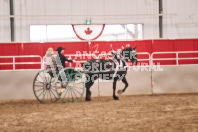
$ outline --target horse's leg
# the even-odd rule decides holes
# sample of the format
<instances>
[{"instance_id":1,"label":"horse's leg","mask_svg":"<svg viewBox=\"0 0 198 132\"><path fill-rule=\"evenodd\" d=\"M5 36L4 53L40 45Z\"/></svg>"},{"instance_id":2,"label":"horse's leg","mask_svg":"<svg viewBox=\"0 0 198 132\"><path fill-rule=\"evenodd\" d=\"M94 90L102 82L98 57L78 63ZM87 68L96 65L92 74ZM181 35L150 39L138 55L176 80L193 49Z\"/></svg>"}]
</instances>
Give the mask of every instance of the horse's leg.
<instances>
[{"instance_id":1,"label":"horse's leg","mask_svg":"<svg viewBox=\"0 0 198 132\"><path fill-rule=\"evenodd\" d=\"M119 94L123 94L121 93L125 92L126 88L128 87L128 83L125 77L123 77L122 81L125 85L124 89L121 89L116 92Z\"/></svg>"},{"instance_id":2,"label":"horse's leg","mask_svg":"<svg viewBox=\"0 0 198 132\"><path fill-rule=\"evenodd\" d=\"M86 89L86 101L91 101L91 92L90 90L91 86L95 83L93 82L97 79L97 75L96 77L95 75L94 78L92 78L93 76L91 74L88 74L89 78L88 76L87 79L85 83Z\"/></svg>"},{"instance_id":3,"label":"horse's leg","mask_svg":"<svg viewBox=\"0 0 198 132\"><path fill-rule=\"evenodd\" d=\"M116 76L113 80L113 97L115 100L119 100L119 96L118 98L115 94L116 88L116 83L118 79Z\"/></svg>"},{"instance_id":4,"label":"horse's leg","mask_svg":"<svg viewBox=\"0 0 198 132\"><path fill-rule=\"evenodd\" d=\"M87 82L85 83L86 89L86 101L91 101L91 94L90 87L92 86L94 82L90 81L91 82Z\"/></svg>"},{"instance_id":5,"label":"horse's leg","mask_svg":"<svg viewBox=\"0 0 198 132\"><path fill-rule=\"evenodd\" d=\"M122 80L122 81L125 85L124 90L123 88L122 92L126 92L125 91L128 86L128 83L126 79L126 78L125 76Z\"/></svg>"}]
</instances>

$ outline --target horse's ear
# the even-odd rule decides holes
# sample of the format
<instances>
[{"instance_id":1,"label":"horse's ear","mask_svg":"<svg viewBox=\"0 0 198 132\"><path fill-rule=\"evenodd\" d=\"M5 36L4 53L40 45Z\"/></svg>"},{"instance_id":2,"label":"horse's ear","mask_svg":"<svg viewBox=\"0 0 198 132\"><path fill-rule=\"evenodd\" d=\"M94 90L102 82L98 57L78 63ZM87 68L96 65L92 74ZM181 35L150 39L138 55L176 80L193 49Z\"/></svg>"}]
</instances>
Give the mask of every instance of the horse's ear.
<instances>
[{"instance_id":1,"label":"horse's ear","mask_svg":"<svg viewBox=\"0 0 198 132\"><path fill-rule=\"evenodd\" d=\"M135 50L136 50L136 47L132 48Z\"/></svg>"},{"instance_id":2,"label":"horse's ear","mask_svg":"<svg viewBox=\"0 0 198 132\"><path fill-rule=\"evenodd\" d=\"M130 44L126 44L126 48L128 48L132 46Z\"/></svg>"}]
</instances>

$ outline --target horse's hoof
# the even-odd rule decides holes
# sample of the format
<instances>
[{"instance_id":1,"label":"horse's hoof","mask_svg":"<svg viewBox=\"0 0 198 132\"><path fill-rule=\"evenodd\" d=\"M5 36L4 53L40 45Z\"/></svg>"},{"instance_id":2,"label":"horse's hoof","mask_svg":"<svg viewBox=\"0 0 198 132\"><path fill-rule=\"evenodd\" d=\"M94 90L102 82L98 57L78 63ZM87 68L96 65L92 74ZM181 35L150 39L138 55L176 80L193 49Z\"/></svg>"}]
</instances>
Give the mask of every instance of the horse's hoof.
<instances>
[{"instance_id":1,"label":"horse's hoof","mask_svg":"<svg viewBox=\"0 0 198 132\"><path fill-rule=\"evenodd\" d=\"M123 90L121 89L117 91L118 94L122 94L123 92Z\"/></svg>"},{"instance_id":2,"label":"horse's hoof","mask_svg":"<svg viewBox=\"0 0 198 132\"><path fill-rule=\"evenodd\" d=\"M119 100L119 97L114 97L113 96L114 100Z\"/></svg>"},{"instance_id":3,"label":"horse's hoof","mask_svg":"<svg viewBox=\"0 0 198 132\"><path fill-rule=\"evenodd\" d=\"M91 98L86 98L86 101L91 101Z\"/></svg>"}]
</instances>

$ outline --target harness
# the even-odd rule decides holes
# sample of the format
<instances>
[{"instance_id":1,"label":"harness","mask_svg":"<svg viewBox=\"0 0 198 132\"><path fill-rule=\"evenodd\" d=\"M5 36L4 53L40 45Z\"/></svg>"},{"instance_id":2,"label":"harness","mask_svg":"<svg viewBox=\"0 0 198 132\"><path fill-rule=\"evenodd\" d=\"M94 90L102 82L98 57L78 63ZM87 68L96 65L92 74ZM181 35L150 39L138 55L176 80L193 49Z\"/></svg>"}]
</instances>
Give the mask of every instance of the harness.
<instances>
[{"instance_id":1,"label":"harness","mask_svg":"<svg viewBox=\"0 0 198 132\"><path fill-rule=\"evenodd\" d=\"M128 63L126 61L123 56L120 55L120 59L118 60L114 58L112 58L113 62L116 64L116 68L114 73L113 78L116 76L117 72L121 70L122 69L124 69L128 67ZM124 65L125 63L125 67ZM124 64L123 65L123 63L124 63Z\"/></svg>"}]
</instances>

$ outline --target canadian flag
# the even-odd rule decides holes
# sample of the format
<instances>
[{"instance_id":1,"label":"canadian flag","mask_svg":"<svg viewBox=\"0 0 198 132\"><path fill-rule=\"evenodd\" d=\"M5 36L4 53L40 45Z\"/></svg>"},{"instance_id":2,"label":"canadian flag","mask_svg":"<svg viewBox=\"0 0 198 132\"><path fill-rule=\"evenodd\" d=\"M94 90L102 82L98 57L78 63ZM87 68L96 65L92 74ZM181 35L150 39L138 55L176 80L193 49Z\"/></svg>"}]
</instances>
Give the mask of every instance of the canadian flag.
<instances>
[{"instance_id":1,"label":"canadian flag","mask_svg":"<svg viewBox=\"0 0 198 132\"><path fill-rule=\"evenodd\" d=\"M103 25L72 25L73 27L73 29L77 37L82 40L94 40L98 38L102 33L104 29L104 25L105 27L104 23Z\"/></svg>"}]
</instances>

